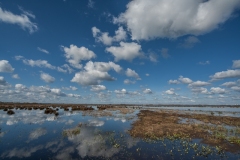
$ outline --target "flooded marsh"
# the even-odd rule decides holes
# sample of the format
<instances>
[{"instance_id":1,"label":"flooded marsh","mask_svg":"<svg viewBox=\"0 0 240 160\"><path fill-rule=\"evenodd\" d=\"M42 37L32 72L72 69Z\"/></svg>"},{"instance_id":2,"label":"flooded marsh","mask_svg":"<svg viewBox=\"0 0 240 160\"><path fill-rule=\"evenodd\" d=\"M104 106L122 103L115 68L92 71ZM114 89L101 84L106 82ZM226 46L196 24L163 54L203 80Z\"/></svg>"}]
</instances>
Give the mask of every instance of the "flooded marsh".
<instances>
[{"instance_id":1,"label":"flooded marsh","mask_svg":"<svg viewBox=\"0 0 240 160\"><path fill-rule=\"evenodd\" d=\"M187 110L164 109L160 107L150 108L147 107L103 105L96 106L84 105L50 104L27 104L0 105L0 155L1 159L207 159L240 159L240 117L236 116L226 116L224 111L220 114L211 114L212 109L200 112L194 112ZM10 110L14 114L8 114ZM234 111L237 115L239 111ZM228 108L224 109L228 112Z\"/></svg>"}]
</instances>

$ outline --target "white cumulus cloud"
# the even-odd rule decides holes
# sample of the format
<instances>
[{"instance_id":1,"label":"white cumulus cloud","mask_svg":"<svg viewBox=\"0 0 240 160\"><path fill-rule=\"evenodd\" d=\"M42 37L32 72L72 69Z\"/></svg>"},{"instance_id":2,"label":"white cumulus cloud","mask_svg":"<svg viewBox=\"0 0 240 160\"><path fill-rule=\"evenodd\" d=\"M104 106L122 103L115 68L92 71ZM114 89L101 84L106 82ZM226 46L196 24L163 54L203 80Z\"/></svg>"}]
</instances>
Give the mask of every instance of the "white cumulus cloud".
<instances>
[{"instance_id":1,"label":"white cumulus cloud","mask_svg":"<svg viewBox=\"0 0 240 160\"><path fill-rule=\"evenodd\" d=\"M63 49L65 53L65 58L66 56L67 60L71 66L77 68L77 69L81 69L82 67L81 61L85 60L89 60L96 57L96 54L92 51L87 48L83 47L80 47L80 48L75 45L71 44L70 47L70 48L62 46Z\"/></svg>"},{"instance_id":2,"label":"white cumulus cloud","mask_svg":"<svg viewBox=\"0 0 240 160\"><path fill-rule=\"evenodd\" d=\"M137 81L132 81L128 79L125 79L124 82L124 84L135 84L136 82Z\"/></svg>"},{"instance_id":3,"label":"white cumulus cloud","mask_svg":"<svg viewBox=\"0 0 240 160\"><path fill-rule=\"evenodd\" d=\"M141 79L138 74L139 73L134 72L136 71L129 68L127 68L126 73L125 71L126 76L131 77L133 77L139 80Z\"/></svg>"},{"instance_id":4,"label":"white cumulus cloud","mask_svg":"<svg viewBox=\"0 0 240 160\"><path fill-rule=\"evenodd\" d=\"M232 68L240 68L240 60L234 60L233 63Z\"/></svg>"},{"instance_id":5,"label":"white cumulus cloud","mask_svg":"<svg viewBox=\"0 0 240 160\"><path fill-rule=\"evenodd\" d=\"M211 93L209 92L208 92L207 88L201 87L193 87L195 88L191 88L191 91L195 93L209 94Z\"/></svg>"},{"instance_id":6,"label":"white cumulus cloud","mask_svg":"<svg viewBox=\"0 0 240 160\"><path fill-rule=\"evenodd\" d=\"M15 87L16 90L26 90L27 88L25 85L21 84L16 84Z\"/></svg>"},{"instance_id":7,"label":"white cumulus cloud","mask_svg":"<svg viewBox=\"0 0 240 160\"><path fill-rule=\"evenodd\" d=\"M107 32L101 32L98 28L94 27L92 27L92 30L93 36L97 42L100 42L104 44L105 45L110 45L114 42L118 42L126 39L127 37L126 31L122 28L124 27L119 27L118 30L115 31L115 36L113 37L109 36L109 33Z\"/></svg>"},{"instance_id":8,"label":"white cumulus cloud","mask_svg":"<svg viewBox=\"0 0 240 160\"><path fill-rule=\"evenodd\" d=\"M174 89L172 88L164 92L167 94L170 95L175 95Z\"/></svg>"},{"instance_id":9,"label":"white cumulus cloud","mask_svg":"<svg viewBox=\"0 0 240 160\"><path fill-rule=\"evenodd\" d=\"M18 74L14 74L13 73L12 78L16 79L20 79L20 78Z\"/></svg>"},{"instance_id":10,"label":"white cumulus cloud","mask_svg":"<svg viewBox=\"0 0 240 160\"><path fill-rule=\"evenodd\" d=\"M196 81L188 85L190 87L201 87L206 86L211 84L208 82L200 81Z\"/></svg>"},{"instance_id":11,"label":"white cumulus cloud","mask_svg":"<svg viewBox=\"0 0 240 160\"><path fill-rule=\"evenodd\" d=\"M64 97L67 95L60 90L62 89L56 88L52 88L54 89L50 89L52 94L56 96L60 96Z\"/></svg>"},{"instance_id":12,"label":"white cumulus cloud","mask_svg":"<svg viewBox=\"0 0 240 160\"><path fill-rule=\"evenodd\" d=\"M92 85L91 87L91 91L101 91L106 90L106 86L102 85Z\"/></svg>"},{"instance_id":13,"label":"white cumulus cloud","mask_svg":"<svg viewBox=\"0 0 240 160\"><path fill-rule=\"evenodd\" d=\"M81 71L75 74L75 75L71 81L72 82L74 82L78 83L82 85L97 85L102 81L113 81L116 79L109 75L108 71L113 70L119 73L122 69L120 66L112 62L107 62L109 63L103 62L95 62L89 61L85 66L83 71Z\"/></svg>"},{"instance_id":14,"label":"white cumulus cloud","mask_svg":"<svg viewBox=\"0 0 240 160\"><path fill-rule=\"evenodd\" d=\"M228 78L236 78L240 77L240 70L226 70L228 71L224 71L218 72L211 76L209 77L213 80L218 80Z\"/></svg>"},{"instance_id":15,"label":"white cumulus cloud","mask_svg":"<svg viewBox=\"0 0 240 160\"><path fill-rule=\"evenodd\" d=\"M134 42L129 43L121 42L120 41L120 46L113 46L106 48L106 51L109 52L114 56L115 60L115 61L124 60L131 61L135 58L140 57L142 55L141 50L141 45L138 44Z\"/></svg>"},{"instance_id":16,"label":"white cumulus cloud","mask_svg":"<svg viewBox=\"0 0 240 160\"><path fill-rule=\"evenodd\" d=\"M179 79L178 80L183 83L185 84L189 84L192 83L192 80L188 78L184 78L183 76L179 76Z\"/></svg>"},{"instance_id":17,"label":"white cumulus cloud","mask_svg":"<svg viewBox=\"0 0 240 160\"><path fill-rule=\"evenodd\" d=\"M168 83L171 84L178 84L181 83L177 80L169 80Z\"/></svg>"},{"instance_id":18,"label":"white cumulus cloud","mask_svg":"<svg viewBox=\"0 0 240 160\"><path fill-rule=\"evenodd\" d=\"M226 90L219 87L211 87L210 91L213 93L219 94L223 94L226 93Z\"/></svg>"},{"instance_id":19,"label":"white cumulus cloud","mask_svg":"<svg viewBox=\"0 0 240 160\"><path fill-rule=\"evenodd\" d=\"M3 86L7 85L7 83L2 75L1 77L0 75L0 85L4 85Z\"/></svg>"},{"instance_id":20,"label":"white cumulus cloud","mask_svg":"<svg viewBox=\"0 0 240 160\"><path fill-rule=\"evenodd\" d=\"M8 72L9 73L14 71L14 69L9 62L10 61L4 60L0 60L0 72Z\"/></svg>"},{"instance_id":21,"label":"white cumulus cloud","mask_svg":"<svg viewBox=\"0 0 240 160\"><path fill-rule=\"evenodd\" d=\"M228 87L232 87L238 84L235 82L226 82L221 85L222 86Z\"/></svg>"},{"instance_id":22,"label":"white cumulus cloud","mask_svg":"<svg viewBox=\"0 0 240 160\"><path fill-rule=\"evenodd\" d=\"M147 88L148 89L143 90L143 93L147 94L151 94L152 93L151 89Z\"/></svg>"},{"instance_id":23,"label":"white cumulus cloud","mask_svg":"<svg viewBox=\"0 0 240 160\"><path fill-rule=\"evenodd\" d=\"M186 35L202 35L207 33L213 30L218 28L220 24L222 24L229 19L235 10L239 8L240 4L239 0L198 0L180 0L149 0L131 0L127 5L127 10L116 18L114 18L114 23L122 23L126 24L127 28L131 33L133 40L139 40L143 39L147 40L157 38L175 38Z\"/></svg>"},{"instance_id":24,"label":"white cumulus cloud","mask_svg":"<svg viewBox=\"0 0 240 160\"><path fill-rule=\"evenodd\" d=\"M24 64L29 65L32 67L36 67L35 66L43 68L55 69L56 67L48 63L48 61L44 60L35 60L29 59L31 60L25 59L23 61Z\"/></svg>"},{"instance_id":25,"label":"white cumulus cloud","mask_svg":"<svg viewBox=\"0 0 240 160\"><path fill-rule=\"evenodd\" d=\"M55 81L55 78L50 75L46 73L44 73L42 72L40 76L40 78L44 81L48 83L51 83Z\"/></svg>"},{"instance_id":26,"label":"white cumulus cloud","mask_svg":"<svg viewBox=\"0 0 240 160\"><path fill-rule=\"evenodd\" d=\"M231 87L232 90L240 92L240 87L238 86L235 86Z\"/></svg>"},{"instance_id":27,"label":"white cumulus cloud","mask_svg":"<svg viewBox=\"0 0 240 160\"><path fill-rule=\"evenodd\" d=\"M121 89L123 90L115 90L114 92L117 94L127 94L128 93L126 89Z\"/></svg>"}]
</instances>

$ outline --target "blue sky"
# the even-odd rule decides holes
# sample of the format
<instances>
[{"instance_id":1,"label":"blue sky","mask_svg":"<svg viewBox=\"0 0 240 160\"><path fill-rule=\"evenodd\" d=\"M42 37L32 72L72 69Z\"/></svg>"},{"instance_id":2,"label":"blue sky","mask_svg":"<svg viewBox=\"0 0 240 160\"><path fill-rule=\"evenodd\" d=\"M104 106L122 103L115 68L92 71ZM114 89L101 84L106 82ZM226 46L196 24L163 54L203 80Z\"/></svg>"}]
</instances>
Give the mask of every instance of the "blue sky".
<instances>
[{"instance_id":1,"label":"blue sky","mask_svg":"<svg viewBox=\"0 0 240 160\"><path fill-rule=\"evenodd\" d=\"M27 1L9 0L0 2L0 101L28 102L93 103L141 103L182 104L240 104L240 13L240 0L199 0L195 1L189 0L178 1L158 0L147 1L143 0L122 1L110 0L84 0L80 1L64 0L37 0Z\"/></svg>"}]
</instances>

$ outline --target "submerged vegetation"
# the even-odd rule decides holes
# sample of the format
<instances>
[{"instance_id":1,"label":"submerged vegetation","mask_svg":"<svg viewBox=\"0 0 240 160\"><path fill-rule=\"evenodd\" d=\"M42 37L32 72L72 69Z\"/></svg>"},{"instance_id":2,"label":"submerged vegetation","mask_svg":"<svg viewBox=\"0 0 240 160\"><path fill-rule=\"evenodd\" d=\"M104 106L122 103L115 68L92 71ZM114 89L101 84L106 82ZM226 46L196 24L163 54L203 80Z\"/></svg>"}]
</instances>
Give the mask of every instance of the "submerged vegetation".
<instances>
[{"instance_id":1,"label":"submerged vegetation","mask_svg":"<svg viewBox=\"0 0 240 160\"><path fill-rule=\"evenodd\" d=\"M63 130L62 135L65 137L72 137L72 136L80 134L80 129L82 125L81 122L78 126L72 129L69 129Z\"/></svg>"}]
</instances>

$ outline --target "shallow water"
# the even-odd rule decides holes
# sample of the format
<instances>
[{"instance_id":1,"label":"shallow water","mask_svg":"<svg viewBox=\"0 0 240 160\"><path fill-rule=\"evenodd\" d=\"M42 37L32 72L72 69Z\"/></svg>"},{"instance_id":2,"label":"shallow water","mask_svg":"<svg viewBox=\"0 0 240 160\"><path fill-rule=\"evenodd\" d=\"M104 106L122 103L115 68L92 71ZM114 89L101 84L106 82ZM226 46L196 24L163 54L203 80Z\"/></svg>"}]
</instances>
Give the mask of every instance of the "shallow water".
<instances>
[{"instance_id":1,"label":"shallow water","mask_svg":"<svg viewBox=\"0 0 240 160\"><path fill-rule=\"evenodd\" d=\"M152 140L131 137L128 133L132 123L137 120L136 114L140 112L137 110L130 114L122 114L118 111L111 111L112 116L100 116L84 115L82 111L64 111L63 109L59 109L59 116L44 114L44 110L15 110L15 115L8 115L2 110L0 110L0 158L3 159L82 159L150 159L192 159L193 157L197 159L206 159L203 155L200 156L196 153L202 153L202 147L206 147L206 145L200 143L200 140L194 140L190 141L186 140L178 140L160 139L152 141ZM238 159L240 155L226 152L220 154L212 147L212 153L207 155L209 159ZM197 147L192 147L197 142Z\"/></svg>"}]
</instances>

